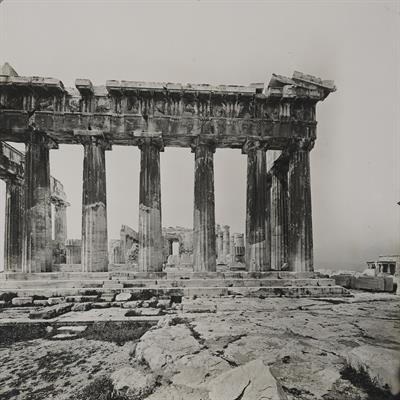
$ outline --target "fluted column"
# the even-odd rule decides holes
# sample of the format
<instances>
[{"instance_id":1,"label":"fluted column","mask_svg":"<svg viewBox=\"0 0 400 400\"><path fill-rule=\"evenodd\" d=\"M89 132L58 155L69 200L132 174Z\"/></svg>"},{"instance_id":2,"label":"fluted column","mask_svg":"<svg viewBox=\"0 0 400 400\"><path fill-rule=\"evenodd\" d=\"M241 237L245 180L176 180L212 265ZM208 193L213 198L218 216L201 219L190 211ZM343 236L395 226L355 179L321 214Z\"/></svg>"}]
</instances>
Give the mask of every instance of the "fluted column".
<instances>
[{"instance_id":1,"label":"fluted column","mask_svg":"<svg viewBox=\"0 0 400 400\"><path fill-rule=\"evenodd\" d=\"M198 143L192 147L195 154L194 201L194 221L193 244L194 248L193 259L194 271L216 271L216 252L215 229L215 208L214 185L214 171L213 156L215 149L214 144L202 143Z\"/></svg>"},{"instance_id":2,"label":"fluted column","mask_svg":"<svg viewBox=\"0 0 400 400\"><path fill-rule=\"evenodd\" d=\"M221 263L223 258L223 234L221 230L220 225L217 225L216 240L216 254L218 263Z\"/></svg>"},{"instance_id":3,"label":"fluted column","mask_svg":"<svg viewBox=\"0 0 400 400\"><path fill-rule=\"evenodd\" d=\"M162 271L163 255L162 227L161 218L161 199L160 166L160 151L162 148L162 143L158 140L154 139L142 140L139 147L141 151L140 185L139 194L139 256L138 263L140 271Z\"/></svg>"},{"instance_id":4,"label":"fluted column","mask_svg":"<svg viewBox=\"0 0 400 400\"><path fill-rule=\"evenodd\" d=\"M105 149L110 147L104 140L93 136L82 139L84 147L83 174L82 216L82 272L104 272L108 270L108 248L107 215L106 178Z\"/></svg>"},{"instance_id":5,"label":"fluted column","mask_svg":"<svg viewBox=\"0 0 400 400\"><path fill-rule=\"evenodd\" d=\"M24 201L22 181L17 178L5 178L6 186L6 202L5 225L5 244L4 248L5 264L5 271L22 271L23 227Z\"/></svg>"},{"instance_id":6,"label":"fluted column","mask_svg":"<svg viewBox=\"0 0 400 400\"><path fill-rule=\"evenodd\" d=\"M247 142L242 151L247 154L247 199L246 204L247 208L246 213L246 266L249 271L265 271L270 269L270 254L267 241L266 222L267 216L266 212L268 205L267 198L266 156L265 151L257 142Z\"/></svg>"},{"instance_id":7,"label":"fluted column","mask_svg":"<svg viewBox=\"0 0 400 400\"><path fill-rule=\"evenodd\" d=\"M223 262L226 264L228 260L228 256L230 251L230 228L228 225L224 225L226 226L223 226Z\"/></svg>"},{"instance_id":8,"label":"fluted column","mask_svg":"<svg viewBox=\"0 0 400 400\"><path fill-rule=\"evenodd\" d=\"M280 270L288 261L287 255L288 251L288 194L287 179L288 163L277 163L277 161L271 170L272 179L271 194L271 265L273 270Z\"/></svg>"},{"instance_id":9,"label":"fluted column","mask_svg":"<svg viewBox=\"0 0 400 400\"><path fill-rule=\"evenodd\" d=\"M67 239L67 215L66 211L69 204L64 201L56 201L54 204L54 238L55 242L56 242L64 247Z\"/></svg>"},{"instance_id":10,"label":"fluted column","mask_svg":"<svg viewBox=\"0 0 400 400\"><path fill-rule=\"evenodd\" d=\"M293 271L313 271L313 244L312 221L311 194L309 153L313 146L313 140L309 139L302 139L297 142L291 153L289 161L288 179L289 201L289 252L288 257L289 265L289 269Z\"/></svg>"},{"instance_id":11,"label":"fluted column","mask_svg":"<svg viewBox=\"0 0 400 400\"><path fill-rule=\"evenodd\" d=\"M52 237L51 214L50 185L49 149L54 148L55 144L44 134L32 132L26 144L24 187L25 217L23 247L23 271L28 273L41 272L50 272L52 264L52 252L51 241Z\"/></svg>"}]
</instances>

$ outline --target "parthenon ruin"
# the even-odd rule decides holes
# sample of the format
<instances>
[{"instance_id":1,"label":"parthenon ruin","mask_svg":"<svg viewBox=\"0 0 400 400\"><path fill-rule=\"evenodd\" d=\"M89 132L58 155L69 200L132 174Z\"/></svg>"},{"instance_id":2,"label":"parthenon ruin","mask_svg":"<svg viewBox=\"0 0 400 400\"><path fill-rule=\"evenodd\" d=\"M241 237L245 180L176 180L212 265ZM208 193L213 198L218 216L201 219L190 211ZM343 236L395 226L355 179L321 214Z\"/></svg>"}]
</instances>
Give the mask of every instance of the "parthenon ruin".
<instances>
[{"instance_id":1,"label":"parthenon ruin","mask_svg":"<svg viewBox=\"0 0 400 400\"><path fill-rule=\"evenodd\" d=\"M160 153L168 147L189 147L194 157L193 271L216 272L217 252L222 257L230 253L231 240L228 226L216 232L214 201L214 152L221 148L241 149L247 160L247 189L245 255L246 268L250 273L282 269L295 272L313 271L313 249L309 155L316 138L316 104L335 90L334 83L297 72L290 78L274 74L268 83L245 86L122 81L108 80L105 86L94 86L89 79L76 79L75 88L65 88L60 79L20 76L6 63L0 76L0 136L3 165L8 142L26 143L24 174L22 179L21 160L9 159L7 176L3 171L0 177L6 181L9 200L7 204L6 271L41 272L51 271L51 247L50 200L56 203L56 223L59 240L65 242L65 199L52 195L49 159L49 150L56 151L59 144L80 145L84 148L82 214L82 272L108 271L108 251L106 180L105 151L111 151L113 146L138 146L141 153L139 198L138 269L145 272L161 272L163 261L160 172Z\"/></svg>"}]
</instances>

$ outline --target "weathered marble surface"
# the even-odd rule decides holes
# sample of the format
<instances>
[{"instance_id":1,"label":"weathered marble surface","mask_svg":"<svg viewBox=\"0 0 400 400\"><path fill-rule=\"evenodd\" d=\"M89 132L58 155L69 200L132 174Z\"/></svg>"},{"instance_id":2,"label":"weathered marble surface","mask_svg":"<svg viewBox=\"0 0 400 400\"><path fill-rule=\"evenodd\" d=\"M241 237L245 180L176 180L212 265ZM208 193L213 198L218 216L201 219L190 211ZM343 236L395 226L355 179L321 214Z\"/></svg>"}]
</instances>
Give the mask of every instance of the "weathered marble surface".
<instances>
[{"instance_id":1,"label":"weathered marble surface","mask_svg":"<svg viewBox=\"0 0 400 400\"><path fill-rule=\"evenodd\" d=\"M340 373L351 350L368 346L376 354L381 349L386 354L400 354L400 327L399 322L400 300L395 295L358 293L354 298L316 300L312 299L297 299L295 303L290 299L254 299L232 298L201 300L188 300L189 304L217 305L217 313L184 313L165 317L159 322L158 327L148 331L136 345L130 342L121 347L110 343L81 339L56 342L40 339L0 347L0 397L14 388L18 388L21 400L28 399L34 386L36 393L57 394L59 400L68 399L89 381L89 376L95 377L104 373L109 374L127 367L134 368L138 375L150 378L161 372L160 385L154 388L149 400L167 399L208 400L211 388L221 375L255 360L261 360L282 388L288 400L370 400L365 390L356 387ZM83 321L86 315L99 311L104 312L104 320L112 319L113 314L121 316L125 309L116 308L105 310L92 310L85 313L65 314L63 321Z\"/></svg>"}]
</instances>

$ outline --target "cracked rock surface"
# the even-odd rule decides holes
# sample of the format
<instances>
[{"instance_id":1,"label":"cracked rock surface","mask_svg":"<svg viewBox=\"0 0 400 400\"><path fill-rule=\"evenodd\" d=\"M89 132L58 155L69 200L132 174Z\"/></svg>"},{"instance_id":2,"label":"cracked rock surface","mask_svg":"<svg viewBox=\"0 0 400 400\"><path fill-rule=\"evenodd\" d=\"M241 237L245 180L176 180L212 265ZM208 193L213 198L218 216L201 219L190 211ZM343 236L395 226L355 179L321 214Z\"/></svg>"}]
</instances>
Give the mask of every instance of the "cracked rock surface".
<instances>
[{"instance_id":1,"label":"cracked rock surface","mask_svg":"<svg viewBox=\"0 0 400 400\"><path fill-rule=\"evenodd\" d=\"M370 377L379 377L376 381L382 387L392 384L395 391L400 357L400 297L388 294L356 293L354 298L328 299L296 298L272 298L264 299L233 297L185 300L192 308L217 309L212 312L193 313L182 311L162 317L157 325L149 329L137 342L128 342L121 347L113 343L87 339L67 340L60 342L50 341L44 338L0 346L0 398L29 400L50 399L71 399L70 394L77 391L90 380L102 374L112 375L121 392L149 400L246 400L277 399L300 400L389 400L395 397L378 397L366 386L361 385L343 372L347 363L366 370Z\"/></svg>"}]
</instances>

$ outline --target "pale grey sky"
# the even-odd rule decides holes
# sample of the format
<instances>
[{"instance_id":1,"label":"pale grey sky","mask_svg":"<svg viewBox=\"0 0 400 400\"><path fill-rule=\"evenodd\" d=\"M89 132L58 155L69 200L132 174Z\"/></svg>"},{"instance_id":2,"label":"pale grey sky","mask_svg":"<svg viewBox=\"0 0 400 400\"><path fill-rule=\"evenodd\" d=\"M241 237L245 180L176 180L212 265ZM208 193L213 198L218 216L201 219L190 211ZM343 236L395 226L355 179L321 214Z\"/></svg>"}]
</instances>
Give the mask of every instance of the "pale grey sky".
<instances>
[{"instance_id":1,"label":"pale grey sky","mask_svg":"<svg viewBox=\"0 0 400 400\"><path fill-rule=\"evenodd\" d=\"M75 78L90 78L94 84L104 84L107 79L210 83L244 84L268 80L273 72L290 76L295 69L334 81L339 89L317 107L318 138L311 157L315 255L315 267L354 267L381 254L400 253L400 207L395 204L400 200L399 122L400 77L399 28L400 6L398 1L289 1L285 2L251 1L71 1L5 0L0 6L0 63L7 61L22 75L50 76L61 79L65 85L73 85ZM139 152L136 148L114 147L107 155L107 180L109 238L117 238L121 223L137 228L138 208ZM193 186L193 156L189 150L167 148L161 157L163 225L192 226ZM244 232L246 159L238 150L216 150L215 159L216 222L232 225L233 231ZM75 146L62 146L51 152L51 173L63 182L72 206L68 209L69 238L80 238L81 205L82 148Z\"/></svg>"}]
</instances>

